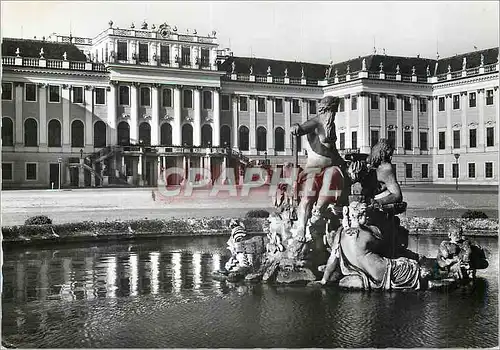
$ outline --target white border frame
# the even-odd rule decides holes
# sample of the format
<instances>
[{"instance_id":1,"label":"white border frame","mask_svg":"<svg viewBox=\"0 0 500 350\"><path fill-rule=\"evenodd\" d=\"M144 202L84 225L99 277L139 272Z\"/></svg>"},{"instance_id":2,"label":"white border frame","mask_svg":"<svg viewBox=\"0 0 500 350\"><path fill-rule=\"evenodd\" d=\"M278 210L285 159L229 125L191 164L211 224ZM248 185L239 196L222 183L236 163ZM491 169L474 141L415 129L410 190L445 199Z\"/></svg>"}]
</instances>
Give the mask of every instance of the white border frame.
<instances>
[{"instance_id":1,"label":"white border frame","mask_svg":"<svg viewBox=\"0 0 500 350\"><path fill-rule=\"evenodd\" d=\"M25 177L25 181L30 182L37 182L39 178L39 162L26 161L25 164L24 171ZM35 179L28 179L27 168L29 164L35 164L36 174L36 175Z\"/></svg>"},{"instance_id":2,"label":"white border frame","mask_svg":"<svg viewBox=\"0 0 500 350\"><path fill-rule=\"evenodd\" d=\"M249 112L249 105L248 100L249 102L249 98L248 96L240 95L238 97L238 111L241 112ZM246 110L241 109L241 98L245 98L246 100Z\"/></svg>"},{"instance_id":3,"label":"white border frame","mask_svg":"<svg viewBox=\"0 0 500 350\"><path fill-rule=\"evenodd\" d=\"M99 106L103 106L107 104L106 88L100 87L95 87L94 90L94 105ZM97 89L105 91L104 92L104 102L103 104L99 103L97 103Z\"/></svg>"},{"instance_id":4,"label":"white border frame","mask_svg":"<svg viewBox=\"0 0 500 350\"><path fill-rule=\"evenodd\" d=\"M53 84L49 84L48 89L47 103L53 104L57 104L61 103L62 100L61 87L60 85ZM57 87L58 89L58 91L59 101L50 101L50 91L51 87Z\"/></svg>"},{"instance_id":5,"label":"white border frame","mask_svg":"<svg viewBox=\"0 0 500 350\"><path fill-rule=\"evenodd\" d=\"M467 178L470 179L476 179L477 177L477 170L476 163L474 162L467 162ZM470 175L469 168L470 164L473 164L474 166L474 177L471 177Z\"/></svg>"},{"instance_id":6,"label":"white border frame","mask_svg":"<svg viewBox=\"0 0 500 350\"><path fill-rule=\"evenodd\" d=\"M12 102L14 99L14 86L12 82L2 82L2 96L4 91L3 86L5 84L9 84L11 86L10 95L10 99L3 99L3 95L1 101Z\"/></svg>"},{"instance_id":7,"label":"white border frame","mask_svg":"<svg viewBox=\"0 0 500 350\"><path fill-rule=\"evenodd\" d=\"M494 169L495 163L494 161L487 161L485 162L484 163L484 178L487 179L494 179L495 175ZM492 165L492 175L491 177L487 177L486 165L489 163L493 164Z\"/></svg>"},{"instance_id":8,"label":"white border frame","mask_svg":"<svg viewBox=\"0 0 500 350\"><path fill-rule=\"evenodd\" d=\"M85 102L85 90L83 86L72 86L71 93L72 101L71 99L72 104L83 105ZM82 91L82 101L80 102L75 102L75 89L81 89Z\"/></svg>"},{"instance_id":9,"label":"white border frame","mask_svg":"<svg viewBox=\"0 0 500 350\"><path fill-rule=\"evenodd\" d=\"M38 101L38 91L37 84L35 83L25 83L24 86L24 102L33 103L39 102ZM31 101L32 100L27 100L27 86L29 85L33 85L35 88L35 100Z\"/></svg>"},{"instance_id":10,"label":"white border frame","mask_svg":"<svg viewBox=\"0 0 500 350\"><path fill-rule=\"evenodd\" d=\"M118 94L117 99L118 97L118 106L125 106L129 107L131 106L130 101L131 103L131 90L129 85L118 85L118 89L117 89ZM126 87L128 92L128 104L122 104L121 101L121 91L120 91L122 87Z\"/></svg>"},{"instance_id":11,"label":"white border frame","mask_svg":"<svg viewBox=\"0 0 500 350\"><path fill-rule=\"evenodd\" d=\"M14 171L15 167L14 166L15 162L13 161L4 161L2 160L1 164L11 164L11 179L3 179L3 169L2 172L2 182L14 182Z\"/></svg>"}]
</instances>

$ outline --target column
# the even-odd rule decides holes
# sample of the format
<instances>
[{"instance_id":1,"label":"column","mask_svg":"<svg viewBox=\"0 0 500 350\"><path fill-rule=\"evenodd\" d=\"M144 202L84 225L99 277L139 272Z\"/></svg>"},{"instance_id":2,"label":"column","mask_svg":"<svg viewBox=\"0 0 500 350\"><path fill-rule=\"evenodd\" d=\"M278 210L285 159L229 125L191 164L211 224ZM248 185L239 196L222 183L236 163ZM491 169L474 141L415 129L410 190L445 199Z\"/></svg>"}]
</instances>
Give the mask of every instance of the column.
<instances>
[{"instance_id":1,"label":"column","mask_svg":"<svg viewBox=\"0 0 500 350\"><path fill-rule=\"evenodd\" d=\"M239 96L235 95L231 95L232 99L232 129L233 133L232 140L231 144L233 148L238 149L238 119L238 107L239 103L238 102Z\"/></svg>"},{"instance_id":2,"label":"column","mask_svg":"<svg viewBox=\"0 0 500 350\"><path fill-rule=\"evenodd\" d=\"M396 136L396 144L397 154L404 154L403 143L403 119L402 102L403 96L397 94L396 99L396 113L397 117Z\"/></svg>"},{"instance_id":3,"label":"column","mask_svg":"<svg viewBox=\"0 0 500 350\"><path fill-rule=\"evenodd\" d=\"M351 148L352 142L352 135L350 122L351 102L351 96L349 95L345 95L344 107L345 113L345 148Z\"/></svg>"},{"instance_id":4,"label":"column","mask_svg":"<svg viewBox=\"0 0 500 350\"><path fill-rule=\"evenodd\" d=\"M172 125L172 141L173 145L177 145L177 146L181 145L181 86L175 86L173 90L174 94L174 117Z\"/></svg>"},{"instance_id":5,"label":"column","mask_svg":"<svg viewBox=\"0 0 500 350\"><path fill-rule=\"evenodd\" d=\"M200 146L201 144L201 104L200 91L201 87L195 87L194 90L194 116L193 139L193 145L196 146Z\"/></svg>"},{"instance_id":6,"label":"column","mask_svg":"<svg viewBox=\"0 0 500 350\"><path fill-rule=\"evenodd\" d=\"M139 83L133 83L130 87L131 91L130 106L130 143L138 143L138 89L140 85Z\"/></svg>"},{"instance_id":7,"label":"column","mask_svg":"<svg viewBox=\"0 0 500 350\"><path fill-rule=\"evenodd\" d=\"M358 144L361 153L370 153L370 148L369 137L370 133L369 116L369 97L367 93L362 92L359 96L360 100L359 123L359 128L360 134L357 138L361 140Z\"/></svg>"},{"instance_id":8,"label":"column","mask_svg":"<svg viewBox=\"0 0 500 350\"><path fill-rule=\"evenodd\" d=\"M62 141L63 151L71 151L70 128L70 108L71 86L63 85L62 92L62 121Z\"/></svg>"},{"instance_id":9,"label":"column","mask_svg":"<svg viewBox=\"0 0 500 350\"><path fill-rule=\"evenodd\" d=\"M461 97L461 125L462 123L461 130L461 141L460 148L461 146L463 152L466 152L468 143L467 140L467 117L466 113L467 109L467 93L468 92L464 91L460 93Z\"/></svg>"},{"instance_id":10,"label":"column","mask_svg":"<svg viewBox=\"0 0 500 350\"><path fill-rule=\"evenodd\" d=\"M137 170L138 182L139 186L143 186L144 185L143 176L143 160L142 147L141 149L138 160L137 166Z\"/></svg>"},{"instance_id":11,"label":"column","mask_svg":"<svg viewBox=\"0 0 500 350\"><path fill-rule=\"evenodd\" d=\"M47 120L46 116L47 106L47 93L46 84L41 84L38 91L39 105L39 122L38 126L39 132L39 146L46 148L47 146ZM17 111L17 104L16 106L16 113ZM16 123L16 130L17 128L17 121ZM21 131L22 129L22 122L21 124ZM22 133L21 136L22 138Z\"/></svg>"},{"instance_id":12,"label":"column","mask_svg":"<svg viewBox=\"0 0 500 350\"><path fill-rule=\"evenodd\" d=\"M24 131L23 124L23 105L24 87L24 83L16 83L15 92L15 147L23 147L23 140L24 136L23 129ZM47 124L41 125L40 123L38 127L39 134L46 133L47 129ZM41 142L41 136L40 138Z\"/></svg>"},{"instance_id":13,"label":"column","mask_svg":"<svg viewBox=\"0 0 500 350\"><path fill-rule=\"evenodd\" d=\"M213 126L212 133L213 131L212 140L212 145L217 148L220 144L220 101L219 92L220 88L215 88L213 91Z\"/></svg>"},{"instance_id":14,"label":"column","mask_svg":"<svg viewBox=\"0 0 500 350\"><path fill-rule=\"evenodd\" d=\"M434 153L434 144L435 146L434 138L434 134L435 130L434 121L435 117L434 116L434 108L432 103L433 99L433 97L431 96L427 96L427 124L430 132L427 135L428 142L429 146L429 154Z\"/></svg>"},{"instance_id":15,"label":"column","mask_svg":"<svg viewBox=\"0 0 500 350\"><path fill-rule=\"evenodd\" d=\"M447 152L453 153L453 134L451 121L452 99L452 95L447 93L445 101L446 105L446 135L448 139L446 142L446 148Z\"/></svg>"},{"instance_id":16,"label":"column","mask_svg":"<svg viewBox=\"0 0 500 350\"><path fill-rule=\"evenodd\" d=\"M418 109L419 97L417 96L412 96L411 102L412 104L412 108L413 130L412 134L413 148L413 154L420 154L419 135L420 128L419 127L419 113Z\"/></svg>"},{"instance_id":17,"label":"column","mask_svg":"<svg viewBox=\"0 0 500 350\"><path fill-rule=\"evenodd\" d=\"M439 137L437 120L438 108L438 98L437 96L435 97L430 97L433 99L432 108L432 129L433 149L433 154L437 154L439 145Z\"/></svg>"},{"instance_id":18,"label":"column","mask_svg":"<svg viewBox=\"0 0 500 350\"><path fill-rule=\"evenodd\" d=\"M386 126L387 119L386 115L387 107L387 95L385 94L380 94L380 107L379 105L380 111L380 132L379 137L380 139L385 138L383 139L387 138L387 124Z\"/></svg>"},{"instance_id":19,"label":"column","mask_svg":"<svg viewBox=\"0 0 500 350\"><path fill-rule=\"evenodd\" d=\"M292 155L292 147L291 142L292 138L291 131L291 99L289 98L285 98L284 114L285 120L285 154L288 155Z\"/></svg>"},{"instance_id":20,"label":"column","mask_svg":"<svg viewBox=\"0 0 500 350\"><path fill-rule=\"evenodd\" d=\"M78 187L84 187L84 169L83 167L84 159L79 159L80 166L78 168Z\"/></svg>"},{"instance_id":21,"label":"column","mask_svg":"<svg viewBox=\"0 0 500 350\"><path fill-rule=\"evenodd\" d=\"M274 155L274 108L273 104L274 100L272 97L267 97L267 104L266 108L267 116L267 151L270 156Z\"/></svg>"},{"instance_id":22,"label":"column","mask_svg":"<svg viewBox=\"0 0 500 350\"><path fill-rule=\"evenodd\" d=\"M256 97L254 96L249 96L249 115L250 119L249 126L249 150L251 155L256 154L256 136L255 132L256 128Z\"/></svg>"},{"instance_id":23,"label":"column","mask_svg":"<svg viewBox=\"0 0 500 350\"><path fill-rule=\"evenodd\" d=\"M301 102L301 122L303 123L307 121L308 119L308 110L309 108L307 99L302 99ZM301 144L302 148L301 153L305 155L305 150L309 148L309 143L307 142L305 137L301 137Z\"/></svg>"},{"instance_id":24,"label":"column","mask_svg":"<svg viewBox=\"0 0 500 350\"><path fill-rule=\"evenodd\" d=\"M159 98L159 90L160 84L153 84L151 89L152 95L151 93L152 101L151 99L152 106L151 129L151 145L159 145L159 107L160 103Z\"/></svg>"},{"instance_id":25,"label":"column","mask_svg":"<svg viewBox=\"0 0 500 350\"><path fill-rule=\"evenodd\" d=\"M110 81L110 85L107 90L107 122L109 130L109 137L107 137L107 145L117 145L117 140L116 117L117 111L116 113L117 103L117 81Z\"/></svg>"},{"instance_id":26,"label":"column","mask_svg":"<svg viewBox=\"0 0 500 350\"><path fill-rule=\"evenodd\" d=\"M478 117L478 126L477 131L478 135L478 151L480 152L484 152L485 150L485 126L484 119L485 97L485 90L483 89L478 89L477 92L477 101L479 114Z\"/></svg>"},{"instance_id":27,"label":"column","mask_svg":"<svg viewBox=\"0 0 500 350\"><path fill-rule=\"evenodd\" d=\"M95 163L92 163L92 168L93 172L91 172L91 187L96 187L95 177L96 167Z\"/></svg>"},{"instance_id":28,"label":"column","mask_svg":"<svg viewBox=\"0 0 500 350\"><path fill-rule=\"evenodd\" d=\"M85 88L85 147L93 147L93 122L93 87L87 86Z\"/></svg>"}]
</instances>

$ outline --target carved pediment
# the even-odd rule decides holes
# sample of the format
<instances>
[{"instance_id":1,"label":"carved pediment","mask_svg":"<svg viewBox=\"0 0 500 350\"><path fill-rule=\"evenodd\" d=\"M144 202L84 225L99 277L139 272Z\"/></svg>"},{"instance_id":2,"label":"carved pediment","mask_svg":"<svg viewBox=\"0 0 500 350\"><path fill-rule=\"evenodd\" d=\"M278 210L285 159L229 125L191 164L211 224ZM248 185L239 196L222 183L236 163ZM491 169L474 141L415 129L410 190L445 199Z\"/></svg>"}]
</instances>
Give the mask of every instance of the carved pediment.
<instances>
[{"instance_id":1,"label":"carved pediment","mask_svg":"<svg viewBox=\"0 0 500 350\"><path fill-rule=\"evenodd\" d=\"M124 119L130 119L130 115L125 113L122 113L121 118Z\"/></svg>"},{"instance_id":2,"label":"carved pediment","mask_svg":"<svg viewBox=\"0 0 500 350\"><path fill-rule=\"evenodd\" d=\"M169 121L173 120L173 117L167 114L166 114L160 119L167 121Z\"/></svg>"}]
</instances>

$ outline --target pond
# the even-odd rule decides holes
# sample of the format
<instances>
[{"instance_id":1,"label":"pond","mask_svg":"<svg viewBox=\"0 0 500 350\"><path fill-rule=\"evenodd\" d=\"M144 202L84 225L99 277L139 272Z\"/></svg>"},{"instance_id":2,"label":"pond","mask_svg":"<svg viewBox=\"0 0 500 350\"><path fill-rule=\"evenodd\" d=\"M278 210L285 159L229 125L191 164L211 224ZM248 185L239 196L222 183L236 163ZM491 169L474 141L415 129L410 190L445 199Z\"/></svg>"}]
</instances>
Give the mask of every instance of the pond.
<instances>
[{"instance_id":1,"label":"pond","mask_svg":"<svg viewBox=\"0 0 500 350\"><path fill-rule=\"evenodd\" d=\"M498 347L498 244L496 238L477 238L477 242L491 251L490 268L479 272L475 286L444 292L348 292L335 288L319 289L262 285L238 285L212 280L211 273L222 266L228 257L224 237L200 238L180 238L97 245L62 245L44 248L26 247L4 251L2 313L2 335L4 340L18 347L41 348L114 348L181 347L238 348L271 347L301 348L314 347L326 348L345 347L365 348L374 347ZM435 257L441 237L411 237L410 249Z\"/></svg>"}]
</instances>

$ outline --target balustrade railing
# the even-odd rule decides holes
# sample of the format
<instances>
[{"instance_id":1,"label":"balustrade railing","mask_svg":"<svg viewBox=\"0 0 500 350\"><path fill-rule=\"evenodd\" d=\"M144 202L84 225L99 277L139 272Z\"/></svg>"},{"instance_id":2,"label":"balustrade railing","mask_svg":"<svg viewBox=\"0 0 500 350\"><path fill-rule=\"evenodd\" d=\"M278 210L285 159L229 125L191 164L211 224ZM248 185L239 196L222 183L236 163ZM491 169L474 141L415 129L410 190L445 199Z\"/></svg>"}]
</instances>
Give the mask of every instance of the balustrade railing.
<instances>
[{"instance_id":1,"label":"balustrade railing","mask_svg":"<svg viewBox=\"0 0 500 350\"><path fill-rule=\"evenodd\" d=\"M15 63L15 57L2 57L2 64L5 65L14 65Z\"/></svg>"},{"instance_id":2,"label":"balustrade railing","mask_svg":"<svg viewBox=\"0 0 500 350\"><path fill-rule=\"evenodd\" d=\"M497 64L491 64L493 65L488 65L484 67L485 74L486 73L497 71L497 67L496 69Z\"/></svg>"},{"instance_id":3,"label":"balustrade railing","mask_svg":"<svg viewBox=\"0 0 500 350\"><path fill-rule=\"evenodd\" d=\"M368 72L368 78L371 79L379 79L380 77L380 73L376 72Z\"/></svg>"},{"instance_id":4,"label":"balustrade railing","mask_svg":"<svg viewBox=\"0 0 500 350\"><path fill-rule=\"evenodd\" d=\"M63 61L61 60L47 60L46 65L49 68L62 68L63 66Z\"/></svg>"},{"instance_id":5,"label":"balustrade railing","mask_svg":"<svg viewBox=\"0 0 500 350\"><path fill-rule=\"evenodd\" d=\"M359 75L359 72L352 72L354 73L350 73L350 78L351 80L356 79L358 79Z\"/></svg>"},{"instance_id":6,"label":"balustrade railing","mask_svg":"<svg viewBox=\"0 0 500 350\"><path fill-rule=\"evenodd\" d=\"M396 74L394 73L385 73L385 79L388 80L394 80L395 82L396 78Z\"/></svg>"},{"instance_id":7,"label":"balustrade railing","mask_svg":"<svg viewBox=\"0 0 500 350\"><path fill-rule=\"evenodd\" d=\"M256 82L267 82L267 76L256 76L255 79Z\"/></svg>"},{"instance_id":8,"label":"balustrade railing","mask_svg":"<svg viewBox=\"0 0 500 350\"><path fill-rule=\"evenodd\" d=\"M290 84L300 85L301 83L301 79L297 78L290 78Z\"/></svg>"},{"instance_id":9,"label":"balustrade railing","mask_svg":"<svg viewBox=\"0 0 500 350\"><path fill-rule=\"evenodd\" d=\"M318 80L307 80L306 83L306 85L313 86L318 86Z\"/></svg>"},{"instance_id":10,"label":"balustrade railing","mask_svg":"<svg viewBox=\"0 0 500 350\"><path fill-rule=\"evenodd\" d=\"M451 73L451 78L453 79L460 78L462 75L462 71L456 71Z\"/></svg>"},{"instance_id":11,"label":"balustrade railing","mask_svg":"<svg viewBox=\"0 0 500 350\"><path fill-rule=\"evenodd\" d=\"M284 78L282 77L273 77L273 82L276 83L280 84L284 84Z\"/></svg>"},{"instance_id":12,"label":"balustrade railing","mask_svg":"<svg viewBox=\"0 0 500 350\"><path fill-rule=\"evenodd\" d=\"M23 58L23 66L38 67L39 65L39 59L37 58Z\"/></svg>"},{"instance_id":13,"label":"balustrade railing","mask_svg":"<svg viewBox=\"0 0 500 350\"><path fill-rule=\"evenodd\" d=\"M85 62L70 62L70 69L81 70L85 70Z\"/></svg>"},{"instance_id":14,"label":"balustrade railing","mask_svg":"<svg viewBox=\"0 0 500 350\"><path fill-rule=\"evenodd\" d=\"M402 75L402 81L409 82L413 81L412 80L412 76L408 75Z\"/></svg>"},{"instance_id":15,"label":"balustrade railing","mask_svg":"<svg viewBox=\"0 0 500 350\"><path fill-rule=\"evenodd\" d=\"M250 80L250 76L245 74L238 74L237 79L243 81L248 81Z\"/></svg>"},{"instance_id":16,"label":"balustrade railing","mask_svg":"<svg viewBox=\"0 0 500 350\"><path fill-rule=\"evenodd\" d=\"M475 75L479 74L479 69L478 67L476 68L470 68L466 70L467 76Z\"/></svg>"}]
</instances>

